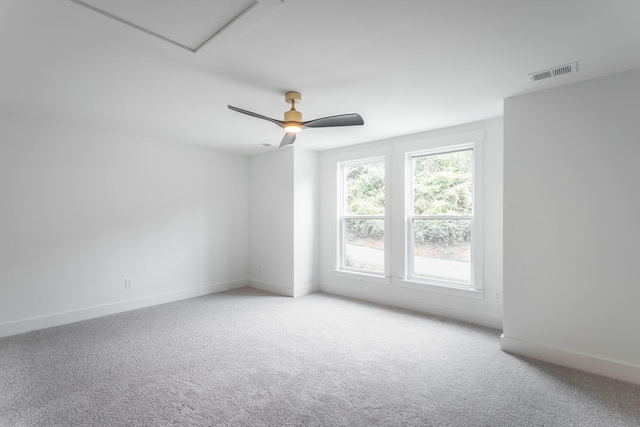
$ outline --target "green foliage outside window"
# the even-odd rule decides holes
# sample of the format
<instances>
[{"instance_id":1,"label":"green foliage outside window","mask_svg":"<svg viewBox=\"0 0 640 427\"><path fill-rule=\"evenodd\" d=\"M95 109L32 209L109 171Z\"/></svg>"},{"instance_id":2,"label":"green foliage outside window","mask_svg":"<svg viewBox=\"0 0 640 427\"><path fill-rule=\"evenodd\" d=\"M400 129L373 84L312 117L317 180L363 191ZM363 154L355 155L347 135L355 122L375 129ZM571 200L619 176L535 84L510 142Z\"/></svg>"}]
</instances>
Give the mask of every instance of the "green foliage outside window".
<instances>
[{"instance_id":1,"label":"green foliage outside window","mask_svg":"<svg viewBox=\"0 0 640 427\"><path fill-rule=\"evenodd\" d=\"M472 183L472 150L461 151L416 157L413 160L414 183L413 187L414 215L467 215L472 213ZM446 245L465 244L470 241L471 229L471 221L452 221L430 220L428 221L416 221L414 225L414 238L416 244Z\"/></svg>"},{"instance_id":2,"label":"green foliage outside window","mask_svg":"<svg viewBox=\"0 0 640 427\"><path fill-rule=\"evenodd\" d=\"M385 211L385 166L384 162L375 162L350 166L346 170L346 199L346 214L367 215L384 215Z\"/></svg>"},{"instance_id":3,"label":"green foliage outside window","mask_svg":"<svg viewBox=\"0 0 640 427\"><path fill-rule=\"evenodd\" d=\"M472 214L472 150L416 157L413 159L414 165L414 215Z\"/></svg>"},{"instance_id":4,"label":"green foliage outside window","mask_svg":"<svg viewBox=\"0 0 640 427\"><path fill-rule=\"evenodd\" d=\"M346 168L346 213L353 215L385 215L385 164L382 160L376 162L354 165ZM384 236L384 222L376 219L347 220L346 228L348 241L363 239L383 240Z\"/></svg>"},{"instance_id":5,"label":"green foliage outside window","mask_svg":"<svg viewBox=\"0 0 640 427\"><path fill-rule=\"evenodd\" d=\"M464 215L472 213L472 154L472 149L455 152L421 156L413 158L413 198L415 215ZM383 161L348 166L345 170L346 178L346 215L384 215L385 201L385 166ZM429 220L416 222L414 226L414 238L416 244L445 245L468 244L471 232L471 221L453 221ZM382 239L384 235L384 221L362 219L355 221L349 221L346 230L351 240L362 239Z\"/></svg>"}]
</instances>

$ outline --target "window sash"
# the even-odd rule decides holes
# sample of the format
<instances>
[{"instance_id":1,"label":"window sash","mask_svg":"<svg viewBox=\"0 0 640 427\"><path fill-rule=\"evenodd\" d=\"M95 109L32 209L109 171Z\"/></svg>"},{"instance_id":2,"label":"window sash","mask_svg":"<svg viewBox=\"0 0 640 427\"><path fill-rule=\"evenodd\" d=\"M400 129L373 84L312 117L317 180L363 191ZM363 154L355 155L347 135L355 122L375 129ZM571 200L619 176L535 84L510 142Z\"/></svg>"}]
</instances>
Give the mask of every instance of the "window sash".
<instances>
[{"instance_id":1,"label":"window sash","mask_svg":"<svg viewBox=\"0 0 640 427\"><path fill-rule=\"evenodd\" d=\"M389 156L385 155L340 162L338 178L339 180L340 202L338 208L339 223L338 226L339 243L338 248L338 270L354 273L359 273L387 277L389 268L388 261L389 243L387 234L389 229L387 214L388 208L390 202L389 198L390 194L389 185ZM384 163L385 172L385 214L375 215L360 215L347 212L347 199L348 195L347 186L347 168L354 166L378 162ZM347 265L347 238L346 225L347 221L354 219L367 219L380 220L383 222L384 240L382 270L377 270L351 267Z\"/></svg>"},{"instance_id":2,"label":"window sash","mask_svg":"<svg viewBox=\"0 0 640 427\"><path fill-rule=\"evenodd\" d=\"M476 288L475 272L476 266L474 255L475 249L474 240L476 232L475 225L475 207L476 189L475 180L476 172L475 168L476 158L475 143L469 143L455 146L439 147L433 149L412 151L406 153L407 179L406 193L407 208L405 232L406 244L406 257L405 261L406 277L412 281L440 286L467 288ZM472 182L471 197L471 214L415 215L415 171L414 167L416 158L461 152L463 151L471 151L472 168L471 173ZM462 220L471 221L471 229L470 244L471 248L470 261L470 282L441 279L416 275L415 266L415 220L438 220L453 221Z\"/></svg>"},{"instance_id":3,"label":"window sash","mask_svg":"<svg viewBox=\"0 0 640 427\"><path fill-rule=\"evenodd\" d=\"M407 154L407 164L408 180L407 193L409 204L409 212L415 216L415 202L415 179L414 160L418 158L463 152L467 151L471 152L471 176L472 182L471 195L472 199L471 206L471 214L459 214L441 215L444 216L473 215L475 207L475 169L475 148L473 143L452 147L440 147L436 149L424 150L413 152ZM439 215L419 215L427 217Z\"/></svg>"},{"instance_id":4,"label":"window sash","mask_svg":"<svg viewBox=\"0 0 640 427\"><path fill-rule=\"evenodd\" d=\"M474 278L475 276L474 272L475 268L474 261L474 220L473 215L435 215L431 216L412 216L408 217L407 232L407 275L409 280L413 281L442 286L457 287L468 289L469 287L474 288L475 282ZM469 272L469 282L452 280L445 278L425 277L416 274L415 267L415 249L416 245L415 238L415 220L471 221L470 251Z\"/></svg>"},{"instance_id":5,"label":"window sash","mask_svg":"<svg viewBox=\"0 0 640 427\"><path fill-rule=\"evenodd\" d=\"M414 219L435 220L472 220L474 216L473 214L461 214L459 215L409 215L408 218L412 220Z\"/></svg>"},{"instance_id":6,"label":"window sash","mask_svg":"<svg viewBox=\"0 0 640 427\"><path fill-rule=\"evenodd\" d=\"M384 252L383 255L382 271L372 269L352 267L348 266L347 257L348 252L347 247L348 242L347 235L347 221L354 219L371 219L383 221L384 239L385 244L384 244L383 252L387 248L386 247L387 231L385 225L385 217L382 215L351 215L347 216L342 216L340 223L340 239L341 243L340 254L340 261L339 265L341 270L367 273L368 274L381 275L385 275L386 267Z\"/></svg>"}]
</instances>

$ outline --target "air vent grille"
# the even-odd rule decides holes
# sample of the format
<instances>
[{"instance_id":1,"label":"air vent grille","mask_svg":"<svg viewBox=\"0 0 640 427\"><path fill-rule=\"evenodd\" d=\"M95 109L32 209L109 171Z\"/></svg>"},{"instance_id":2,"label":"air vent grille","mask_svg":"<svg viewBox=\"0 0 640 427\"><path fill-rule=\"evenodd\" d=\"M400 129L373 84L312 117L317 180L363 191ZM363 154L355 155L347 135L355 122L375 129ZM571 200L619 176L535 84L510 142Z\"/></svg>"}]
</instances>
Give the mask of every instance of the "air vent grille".
<instances>
[{"instance_id":1,"label":"air vent grille","mask_svg":"<svg viewBox=\"0 0 640 427\"><path fill-rule=\"evenodd\" d=\"M577 72L577 62L572 63L564 65L550 69L541 71L534 73L529 74L529 77L532 82L557 76L565 74L573 73Z\"/></svg>"}]
</instances>

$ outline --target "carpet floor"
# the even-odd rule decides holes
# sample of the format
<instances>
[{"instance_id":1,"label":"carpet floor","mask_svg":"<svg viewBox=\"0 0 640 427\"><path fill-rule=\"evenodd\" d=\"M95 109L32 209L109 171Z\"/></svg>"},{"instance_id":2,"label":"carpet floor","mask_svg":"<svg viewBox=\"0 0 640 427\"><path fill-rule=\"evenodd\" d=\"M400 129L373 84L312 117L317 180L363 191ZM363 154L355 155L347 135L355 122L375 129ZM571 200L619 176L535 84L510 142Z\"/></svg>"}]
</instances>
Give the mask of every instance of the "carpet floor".
<instances>
[{"instance_id":1,"label":"carpet floor","mask_svg":"<svg viewBox=\"0 0 640 427\"><path fill-rule=\"evenodd\" d=\"M514 426L640 426L640 386L516 356L499 351L500 331L320 293L293 299L244 288L0 339L0 426Z\"/></svg>"}]
</instances>

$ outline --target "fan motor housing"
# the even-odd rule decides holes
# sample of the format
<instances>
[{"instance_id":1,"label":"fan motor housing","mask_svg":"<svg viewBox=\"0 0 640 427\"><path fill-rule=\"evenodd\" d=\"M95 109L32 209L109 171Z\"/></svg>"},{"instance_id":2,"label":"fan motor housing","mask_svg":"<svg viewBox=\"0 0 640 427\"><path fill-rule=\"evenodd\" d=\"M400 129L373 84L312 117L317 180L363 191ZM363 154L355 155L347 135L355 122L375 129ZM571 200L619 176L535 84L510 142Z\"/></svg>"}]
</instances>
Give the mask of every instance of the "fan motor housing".
<instances>
[{"instance_id":1,"label":"fan motor housing","mask_svg":"<svg viewBox=\"0 0 640 427\"><path fill-rule=\"evenodd\" d=\"M286 111L284 115L284 121L287 122L301 122L302 120L302 113L296 110L291 109L293 110Z\"/></svg>"}]
</instances>

